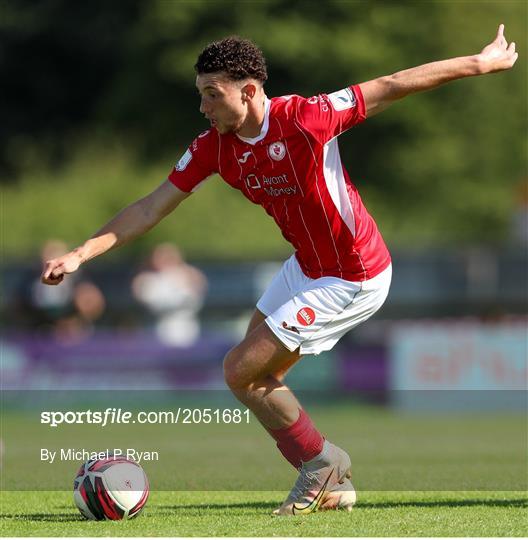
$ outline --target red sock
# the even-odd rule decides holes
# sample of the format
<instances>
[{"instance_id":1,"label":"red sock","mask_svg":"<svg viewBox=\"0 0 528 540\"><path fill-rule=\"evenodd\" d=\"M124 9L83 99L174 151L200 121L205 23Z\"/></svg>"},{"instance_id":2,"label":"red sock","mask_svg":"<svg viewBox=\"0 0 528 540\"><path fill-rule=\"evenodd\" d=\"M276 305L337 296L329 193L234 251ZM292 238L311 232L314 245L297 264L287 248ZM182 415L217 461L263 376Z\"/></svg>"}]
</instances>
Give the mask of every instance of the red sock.
<instances>
[{"instance_id":1,"label":"red sock","mask_svg":"<svg viewBox=\"0 0 528 540\"><path fill-rule=\"evenodd\" d=\"M297 469L301 466L301 462L309 461L319 454L323 450L324 437L317 431L309 416L300 408L298 420L291 427L280 429L268 429L269 432L277 442L277 446L285 458Z\"/></svg>"}]
</instances>

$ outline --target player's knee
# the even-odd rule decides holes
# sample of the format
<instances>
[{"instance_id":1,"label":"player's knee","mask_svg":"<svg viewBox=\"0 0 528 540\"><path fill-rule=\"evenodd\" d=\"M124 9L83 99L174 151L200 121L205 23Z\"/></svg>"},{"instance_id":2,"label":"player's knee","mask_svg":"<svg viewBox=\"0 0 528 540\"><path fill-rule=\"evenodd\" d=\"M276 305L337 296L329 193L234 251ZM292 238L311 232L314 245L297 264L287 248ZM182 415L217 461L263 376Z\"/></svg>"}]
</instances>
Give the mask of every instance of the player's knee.
<instances>
[{"instance_id":1,"label":"player's knee","mask_svg":"<svg viewBox=\"0 0 528 540\"><path fill-rule=\"evenodd\" d=\"M239 367L240 363L240 354L236 346L225 355L223 363L224 379L228 387L233 391L245 388L247 384L241 375Z\"/></svg>"}]
</instances>

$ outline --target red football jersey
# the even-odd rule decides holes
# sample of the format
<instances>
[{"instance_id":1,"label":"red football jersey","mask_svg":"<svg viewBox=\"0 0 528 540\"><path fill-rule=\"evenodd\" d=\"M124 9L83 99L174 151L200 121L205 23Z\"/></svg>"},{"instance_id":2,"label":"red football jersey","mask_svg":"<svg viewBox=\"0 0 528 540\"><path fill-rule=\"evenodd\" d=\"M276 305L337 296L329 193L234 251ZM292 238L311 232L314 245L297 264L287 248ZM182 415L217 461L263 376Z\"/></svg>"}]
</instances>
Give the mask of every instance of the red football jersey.
<instances>
[{"instance_id":1,"label":"red football jersey","mask_svg":"<svg viewBox=\"0 0 528 540\"><path fill-rule=\"evenodd\" d=\"M232 133L222 135L214 128L201 133L193 142L169 175L169 180L182 191L190 192L211 175L217 173L229 184L243 193L250 201L263 207L279 226L283 235L295 248L298 261L304 273L311 278L334 276L352 281L364 281L377 275L390 264L390 255L374 221L365 208L358 193L342 164L337 143L337 136L366 118L364 99L358 86L352 86L336 92L307 98L294 95L266 99L265 117L260 135L252 139L244 138Z\"/></svg>"}]
</instances>

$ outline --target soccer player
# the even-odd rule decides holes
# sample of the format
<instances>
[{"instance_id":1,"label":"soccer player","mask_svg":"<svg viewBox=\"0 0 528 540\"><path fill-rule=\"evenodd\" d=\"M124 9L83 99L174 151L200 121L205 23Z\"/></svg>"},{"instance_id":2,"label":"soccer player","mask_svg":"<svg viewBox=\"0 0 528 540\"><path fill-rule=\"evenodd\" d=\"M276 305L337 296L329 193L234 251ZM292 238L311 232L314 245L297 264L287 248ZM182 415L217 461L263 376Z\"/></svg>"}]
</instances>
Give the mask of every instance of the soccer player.
<instances>
[{"instance_id":1,"label":"soccer player","mask_svg":"<svg viewBox=\"0 0 528 540\"><path fill-rule=\"evenodd\" d=\"M456 79L510 69L517 59L514 43L507 44L502 23L494 40L478 54L430 63L324 94L306 98L294 94L270 99L265 95L266 65L261 51L251 42L234 36L209 44L198 57L196 84L201 98L200 111L210 123L210 128L197 136L163 183L150 194L125 208L85 243L64 256L46 262L41 281L52 286L61 282L66 274L76 271L79 265L150 230L215 172L252 202L263 207L295 249L258 302L245 337L224 359L225 381L236 397L250 408L275 441L282 454L299 472L299 477L286 500L274 513L280 515L304 514L320 509L351 509L357 497L350 481L350 458L346 452L324 439L282 378L303 355L330 350L344 334L374 314L386 299L391 279L391 258L380 234L342 164L337 143L337 136L411 93L429 90Z\"/></svg>"}]
</instances>

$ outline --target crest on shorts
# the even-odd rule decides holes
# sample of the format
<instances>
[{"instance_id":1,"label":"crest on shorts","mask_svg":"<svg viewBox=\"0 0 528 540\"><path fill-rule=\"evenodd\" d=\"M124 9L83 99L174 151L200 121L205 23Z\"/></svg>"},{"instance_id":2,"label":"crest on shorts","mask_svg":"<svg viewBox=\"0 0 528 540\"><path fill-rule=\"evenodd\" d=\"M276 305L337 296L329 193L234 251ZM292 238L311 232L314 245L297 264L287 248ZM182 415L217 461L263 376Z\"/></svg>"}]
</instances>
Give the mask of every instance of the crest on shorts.
<instances>
[{"instance_id":1,"label":"crest on shorts","mask_svg":"<svg viewBox=\"0 0 528 540\"><path fill-rule=\"evenodd\" d=\"M285 157L286 151L285 145L280 141L275 142L270 144L268 148L268 153L271 159L278 161L282 160Z\"/></svg>"},{"instance_id":2,"label":"crest on shorts","mask_svg":"<svg viewBox=\"0 0 528 540\"><path fill-rule=\"evenodd\" d=\"M309 307L303 307L298 311L296 316L297 320L301 325L305 326L309 326L314 323L316 318L315 313L313 309Z\"/></svg>"},{"instance_id":3,"label":"crest on shorts","mask_svg":"<svg viewBox=\"0 0 528 540\"><path fill-rule=\"evenodd\" d=\"M283 321L282 324L282 328L289 330L298 334L300 334L300 332L297 327L296 327L292 325L288 325L286 321Z\"/></svg>"}]
</instances>

